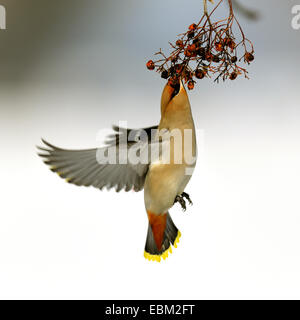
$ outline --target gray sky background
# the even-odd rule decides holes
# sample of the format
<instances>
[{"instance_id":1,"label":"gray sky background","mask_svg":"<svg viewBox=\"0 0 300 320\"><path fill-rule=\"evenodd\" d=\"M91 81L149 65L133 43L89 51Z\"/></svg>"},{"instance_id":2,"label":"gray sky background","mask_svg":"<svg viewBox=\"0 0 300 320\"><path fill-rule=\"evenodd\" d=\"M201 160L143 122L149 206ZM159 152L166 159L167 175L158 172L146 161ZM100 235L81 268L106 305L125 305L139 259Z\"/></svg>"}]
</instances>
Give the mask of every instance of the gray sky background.
<instances>
[{"instance_id":1,"label":"gray sky background","mask_svg":"<svg viewBox=\"0 0 300 320\"><path fill-rule=\"evenodd\" d=\"M298 1L263 0L241 1L246 6L259 10L261 19L254 22L237 15L246 34L255 44L255 60L249 68L250 81L242 78L236 81L216 84L207 79L200 82L190 96L196 126L204 136L202 153L195 173L187 189L195 203L185 216L177 206L171 212L183 235L180 246L164 264L154 265L144 261L143 252L147 226L142 194L105 192L67 185L47 169L36 155L35 146L42 136L58 146L73 148L95 147L98 131L126 119L130 128L158 124L160 95L165 82L156 74L145 69L145 64L160 47L168 51L168 41L172 41L192 23L199 20L202 5L200 0L154 0L150 1L132 0L80 0L41 1L0 0L7 10L7 31L0 31L0 107L1 162L0 245L0 297L25 298L196 298L299 298L300 274L299 236L300 220L299 190L300 162L300 113L299 108L300 32L291 28L292 8ZM157 293L154 288L145 285L145 275L159 276L163 271L169 274L168 290ZM220 11L221 16L228 9L225 5Z\"/></svg>"}]
</instances>

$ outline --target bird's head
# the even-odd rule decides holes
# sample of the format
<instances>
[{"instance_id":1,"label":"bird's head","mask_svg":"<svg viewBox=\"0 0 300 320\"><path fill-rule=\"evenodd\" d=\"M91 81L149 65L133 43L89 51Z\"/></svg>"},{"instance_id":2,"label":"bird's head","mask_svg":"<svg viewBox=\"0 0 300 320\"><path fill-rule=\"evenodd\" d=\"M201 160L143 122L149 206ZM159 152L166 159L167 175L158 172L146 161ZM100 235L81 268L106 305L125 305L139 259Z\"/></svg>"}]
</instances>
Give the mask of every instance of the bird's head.
<instances>
[{"instance_id":1,"label":"bird's head","mask_svg":"<svg viewBox=\"0 0 300 320\"><path fill-rule=\"evenodd\" d=\"M174 86L170 86L169 82L166 84L162 93L161 102L161 110L162 114L163 114L170 104L175 105L179 107L189 107L189 101L187 93L183 84L182 80L180 79L178 83Z\"/></svg>"}]
</instances>

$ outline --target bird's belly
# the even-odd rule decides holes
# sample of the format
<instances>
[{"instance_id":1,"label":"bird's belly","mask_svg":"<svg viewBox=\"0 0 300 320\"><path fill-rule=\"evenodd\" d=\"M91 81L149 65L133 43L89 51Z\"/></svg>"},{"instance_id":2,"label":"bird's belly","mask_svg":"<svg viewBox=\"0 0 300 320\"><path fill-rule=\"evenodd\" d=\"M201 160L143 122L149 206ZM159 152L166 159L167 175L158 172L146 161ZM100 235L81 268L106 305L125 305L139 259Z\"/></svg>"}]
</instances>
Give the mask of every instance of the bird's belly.
<instances>
[{"instance_id":1,"label":"bird's belly","mask_svg":"<svg viewBox=\"0 0 300 320\"><path fill-rule=\"evenodd\" d=\"M166 212L173 206L175 198L177 195L181 194L192 176L185 173L187 168L185 164L176 165L172 164L163 164L158 162L150 165L150 166L145 182L144 191L144 195L145 205L146 209L152 212L152 213L161 214Z\"/></svg>"},{"instance_id":2,"label":"bird's belly","mask_svg":"<svg viewBox=\"0 0 300 320\"><path fill-rule=\"evenodd\" d=\"M184 190L191 177L194 168L196 163L196 143L194 127L190 127L186 126L179 131L181 134L179 138L174 137L173 139L163 141L160 156L151 163L145 180L144 191L145 208L153 213L159 214L166 213L173 205L176 196L181 194ZM189 139L184 139L186 134L182 129L190 129L192 133Z\"/></svg>"}]
</instances>

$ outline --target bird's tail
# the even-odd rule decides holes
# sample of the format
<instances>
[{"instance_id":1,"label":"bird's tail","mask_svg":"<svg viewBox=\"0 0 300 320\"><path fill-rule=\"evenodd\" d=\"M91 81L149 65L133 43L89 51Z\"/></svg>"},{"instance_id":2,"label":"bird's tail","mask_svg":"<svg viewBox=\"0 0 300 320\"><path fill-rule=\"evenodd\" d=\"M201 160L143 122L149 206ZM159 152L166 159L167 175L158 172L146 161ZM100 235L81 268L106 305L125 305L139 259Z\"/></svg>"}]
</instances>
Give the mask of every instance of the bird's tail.
<instances>
[{"instance_id":1,"label":"bird's tail","mask_svg":"<svg viewBox=\"0 0 300 320\"><path fill-rule=\"evenodd\" d=\"M161 258L166 259L169 253L172 253L172 249L171 244L176 248L180 238L181 234L173 222L168 212L162 215L155 215L148 212L149 223L147 236L144 255L146 259L159 262L161 261Z\"/></svg>"}]
</instances>

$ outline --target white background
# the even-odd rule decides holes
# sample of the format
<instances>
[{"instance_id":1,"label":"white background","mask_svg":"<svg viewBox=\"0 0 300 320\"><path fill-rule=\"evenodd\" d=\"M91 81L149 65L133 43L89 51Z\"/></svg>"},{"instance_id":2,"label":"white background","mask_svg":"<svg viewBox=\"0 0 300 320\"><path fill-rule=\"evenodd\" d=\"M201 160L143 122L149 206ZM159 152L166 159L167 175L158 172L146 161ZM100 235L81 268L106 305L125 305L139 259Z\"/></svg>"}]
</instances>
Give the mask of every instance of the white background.
<instances>
[{"instance_id":1,"label":"white background","mask_svg":"<svg viewBox=\"0 0 300 320\"><path fill-rule=\"evenodd\" d=\"M44 39L45 48L34 58L35 62L27 72L23 82L7 82L1 89L1 107L0 130L1 141L0 228L0 298L55 299L291 299L300 298L300 218L299 183L300 175L299 46L300 32L291 29L291 7L298 1L251 1L251 7L260 9L261 17L257 23L240 18L246 32L256 45L256 59L249 69L251 79L217 85L208 80L202 83L190 95L196 126L204 132L204 148L192 179L186 190L195 204L184 213L177 204L170 212L182 235L179 245L168 259L159 264L146 261L143 256L147 227L147 222L142 193L117 193L69 185L48 170L36 153L35 145L40 143L41 136L62 147L77 148L95 147L97 131L125 119L131 127L142 127L156 124L159 120L159 101L163 83L158 76L145 70L144 64L155 50L172 39L199 16L199 1L191 1L191 5L182 7L181 1L130 1L119 3L115 1L88 1L79 19L71 19L52 25L53 33ZM11 32L13 13L5 32ZM161 8L154 10L158 23L154 21L152 8ZM180 14L180 22L171 18ZM7 74L12 74L13 64ZM10 41L15 36L9 33Z\"/></svg>"}]
</instances>

